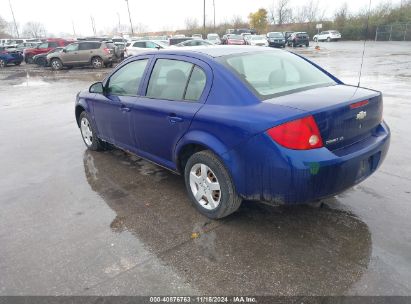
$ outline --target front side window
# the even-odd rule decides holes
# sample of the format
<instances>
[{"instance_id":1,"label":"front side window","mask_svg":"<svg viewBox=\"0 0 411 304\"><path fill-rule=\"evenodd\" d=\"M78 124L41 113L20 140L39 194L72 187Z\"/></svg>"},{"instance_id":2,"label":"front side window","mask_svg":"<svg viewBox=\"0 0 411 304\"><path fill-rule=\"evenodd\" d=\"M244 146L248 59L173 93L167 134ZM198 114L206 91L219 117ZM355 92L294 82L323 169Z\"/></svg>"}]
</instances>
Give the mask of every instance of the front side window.
<instances>
[{"instance_id":1,"label":"front side window","mask_svg":"<svg viewBox=\"0 0 411 304\"><path fill-rule=\"evenodd\" d=\"M258 96L262 99L272 98L276 96L316 87L328 86L336 84L334 80L313 65L301 58L293 54L284 52L274 52L268 51L221 57L220 61L236 74Z\"/></svg>"},{"instance_id":2,"label":"front side window","mask_svg":"<svg viewBox=\"0 0 411 304\"><path fill-rule=\"evenodd\" d=\"M128 96L136 96L145 70L149 59L145 59L141 60L134 61L124 66L111 76L108 87L108 93L113 95Z\"/></svg>"},{"instance_id":3,"label":"front side window","mask_svg":"<svg viewBox=\"0 0 411 304\"><path fill-rule=\"evenodd\" d=\"M154 67L150 78L146 96L152 98L174 100L183 100L185 94L188 81L193 68L193 64L184 61L164 59L158 59Z\"/></svg>"},{"instance_id":4,"label":"front side window","mask_svg":"<svg viewBox=\"0 0 411 304\"><path fill-rule=\"evenodd\" d=\"M43 43L39 45L38 48L43 49L44 48L48 48L48 43Z\"/></svg>"},{"instance_id":5,"label":"front side window","mask_svg":"<svg viewBox=\"0 0 411 304\"><path fill-rule=\"evenodd\" d=\"M77 51L79 46L78 44L71 44L66 47L66 51L69 52Z\"/></svg>"}]
</instances>

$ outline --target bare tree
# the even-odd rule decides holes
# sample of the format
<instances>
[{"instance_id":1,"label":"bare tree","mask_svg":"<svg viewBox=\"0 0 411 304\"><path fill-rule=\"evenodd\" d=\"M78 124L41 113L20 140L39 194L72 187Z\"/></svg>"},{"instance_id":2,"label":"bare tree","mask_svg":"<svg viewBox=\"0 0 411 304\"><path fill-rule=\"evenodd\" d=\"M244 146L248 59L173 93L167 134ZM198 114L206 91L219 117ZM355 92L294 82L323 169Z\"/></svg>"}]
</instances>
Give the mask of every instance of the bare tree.
<instances>
[{"instance_id":1,"label":"bare tree","mask_svg":"<svg viewBox=\"0 0 411 304\"><path fill-rule=\"evenodd\" d=\"M231 24L235 27L233 28L238 28L247 27L248 25L248 23L243 20L241 16L236 15L235 14L232 18Z\"/></svg>"},{"instance_id":2,"label":"bare tree","mask_svg":"<svg viewBox=\"0 0 411 304\"><path fill-rule=\"evenodd\" d=\"M299 23L303 23L307 22L311 23L320 20L322 20L325 14L325 10L321 10L320 7L319 0L310 0L304 5L296 8L295 10L294 17L294 21Z\"/></svg>"},{"instance_id":3,"label":"bare tree","mask_svg":"<svg viewBox=\"0 0 411 304\"><path fill-rule=\"evenodd\" d=\"M275 5L274 8L274 12L273 16L275 16L276 23L280 25L286 23L288 23L292 21L292 11L290 7L290 0L278 0Z\"/></svg>"},{"instance_id":4,"label":"bare tree","mask_svg":"<svg viewBox=\"0 0 411 304\"><path fill-rule=\"evenodd\" d=\"M185 21L185 30L191 31L196 29L199 28L199 24L197 19L195 18L186 18Z\"/></svg>"},{"instance_id":5,"label":"bare tree","mask_svg":"<svg viewBox=\"0 0 411 304\"><path fill-rule=\"evenodd\" d=\"M42 23L33 21L30 21L25 24L23 28L23 35L27 37L36 38L44 37L46 33L44 26Z\"/></svg>"},{"instance_id":6,"label":"bare tree","mask_svg":"<svg viewBox=\"0 0 411 304\"><path fill-rule=\"evenodd\" d=\"M341 30L344 27L348 17L348 6L346 2L338 9L337 9L334 15L334 22L337 27L337 28Z\"/></svg>"}]
</instances>

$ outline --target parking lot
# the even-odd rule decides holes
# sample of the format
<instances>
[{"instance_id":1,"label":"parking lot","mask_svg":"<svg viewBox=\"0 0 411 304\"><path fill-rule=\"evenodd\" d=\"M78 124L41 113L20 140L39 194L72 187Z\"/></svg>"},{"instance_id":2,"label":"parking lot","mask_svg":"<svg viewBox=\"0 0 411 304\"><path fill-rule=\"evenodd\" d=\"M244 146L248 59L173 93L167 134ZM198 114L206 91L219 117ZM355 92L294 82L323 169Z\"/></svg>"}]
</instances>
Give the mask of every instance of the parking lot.
<instances>
[{"instance_id":1,"label":"parking lot","mask_svg":"<svg viewBox=\"0 0 411 304\"><path fill-rule=\"evenodd\" d=\"M316 206L275 207L253 202L245 202L238 212L222 220L214 221L201 216L189 202L182 178L139 158L117 150L98 153L87 151L75 122L74 101L77 92L102 79L111 69L94 70L89 68L54 71L32 65L10 66L0 70L0 167L3 173L0 178L0 295L245 295L411 295L411 143L410 139L411 95L411 42L367 42L360 86L381 90L384 95L384 117L392 131L391 149L383 165L373 176L357 186ZM339 42L335 43L319 43L321 50L315 50L314 46L290 49L311 59L347 83L357 85L363 42Z\"/></svg>"}]
</instances>

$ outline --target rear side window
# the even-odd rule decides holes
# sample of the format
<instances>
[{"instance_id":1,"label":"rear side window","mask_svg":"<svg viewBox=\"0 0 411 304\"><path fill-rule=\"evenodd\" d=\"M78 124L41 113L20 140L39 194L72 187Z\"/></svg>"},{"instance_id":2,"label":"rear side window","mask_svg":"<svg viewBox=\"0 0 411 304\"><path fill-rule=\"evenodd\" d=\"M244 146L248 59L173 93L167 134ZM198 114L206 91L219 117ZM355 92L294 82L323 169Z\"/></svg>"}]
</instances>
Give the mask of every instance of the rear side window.
<instances>
[{"instance_id":1,"label":"rear side window","mask_svg":"<svg viewBox=\"0 0 411 304\"><path fill-rule=\"evenodd\" d=\"M49 42L48 46L49 48L53 48L58 47L58 43L56 42Z\"/></svg>"},{"instance_id":2,"label":"rear side window","mask_svg":"<svg viewBox=\"0 0 411 304\"><path fill-rule=\"evenodd\" d=\"M189 82L187 86L185 97L186 100L195 101L199 100L201 96L205 86L206 82L206 76L203 70L196 66L195 66L191 74L191 76Z\"/></svg>"},{"instance_id":3,"label":"rear side window","mask_svg":"<svg viewBox=\"0 0 411 304\"><path fill-rule=\"evenodd\" d=\"M133 45L133 47L145 48L146 47L145 42L135 42Z\"/></svg>"},{"instance_id":4,"label":"rear side window","mask_svg":"<svg viewBox=\"0 0 411 304\"><path fill-rule=\"evenodd\" d=\"M158 59L153 69L150 79L147 91L147 97L162 99L176 100L180 100L184 99L185 91L189 77L193 68L193 64L178 60Z\"/></svg>"},{"instance_id":5,"label":"rear side window","mask_svg":"<svg viewBox=\"0 0 411 304\"><path fill-rule=\"evenodd\" d=\"M85 50L96 49L100 48L101 43L97 42L84 42L79 44L79 50Z\"/></svg>"},{"instance_id":6,"label":"rear side window","mask_svg":"<svg viewBox=\"0 0 411 304\"><path fill-rule=\"evenodd\" d=\"M134 61L124 66L111 76L108 87L108 92L113 95L126 96L136 96L146 67L149 59L145 59L141 60Z\"/></svg>"}]
</instances>

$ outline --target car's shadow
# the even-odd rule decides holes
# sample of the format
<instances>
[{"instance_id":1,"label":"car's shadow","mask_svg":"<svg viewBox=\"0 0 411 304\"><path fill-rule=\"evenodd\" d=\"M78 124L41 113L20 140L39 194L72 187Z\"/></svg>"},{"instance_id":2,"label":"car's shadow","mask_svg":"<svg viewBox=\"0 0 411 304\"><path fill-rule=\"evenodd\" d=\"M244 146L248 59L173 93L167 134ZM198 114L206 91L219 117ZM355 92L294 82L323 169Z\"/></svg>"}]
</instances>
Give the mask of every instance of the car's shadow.
<instances>
[{"instance_id":1,"label":"car's shadow","mask_svg":"<svg viewBox=\"0 0 411 304\"><path fill-rule=\"evenodd\" d=\"M343 294L358 280L367 268L371 251L371 236L366 224L352 213L332 208L314 208L306 206L282 207L273 207L254 202L245 202L237 212L227 218L217 221L210 220L200 215L190 203L186 194L183 178L146 161L118 150L101 153L86 151L84 155L85 175L92 189L100 195L116 215L111 224L111 229L119 233L126 230L145 245L148 250L181 276L195 288L206 294L244 294L261 295L266 294L289 295L322 295Z\"/></svg>"}]
</instances>

